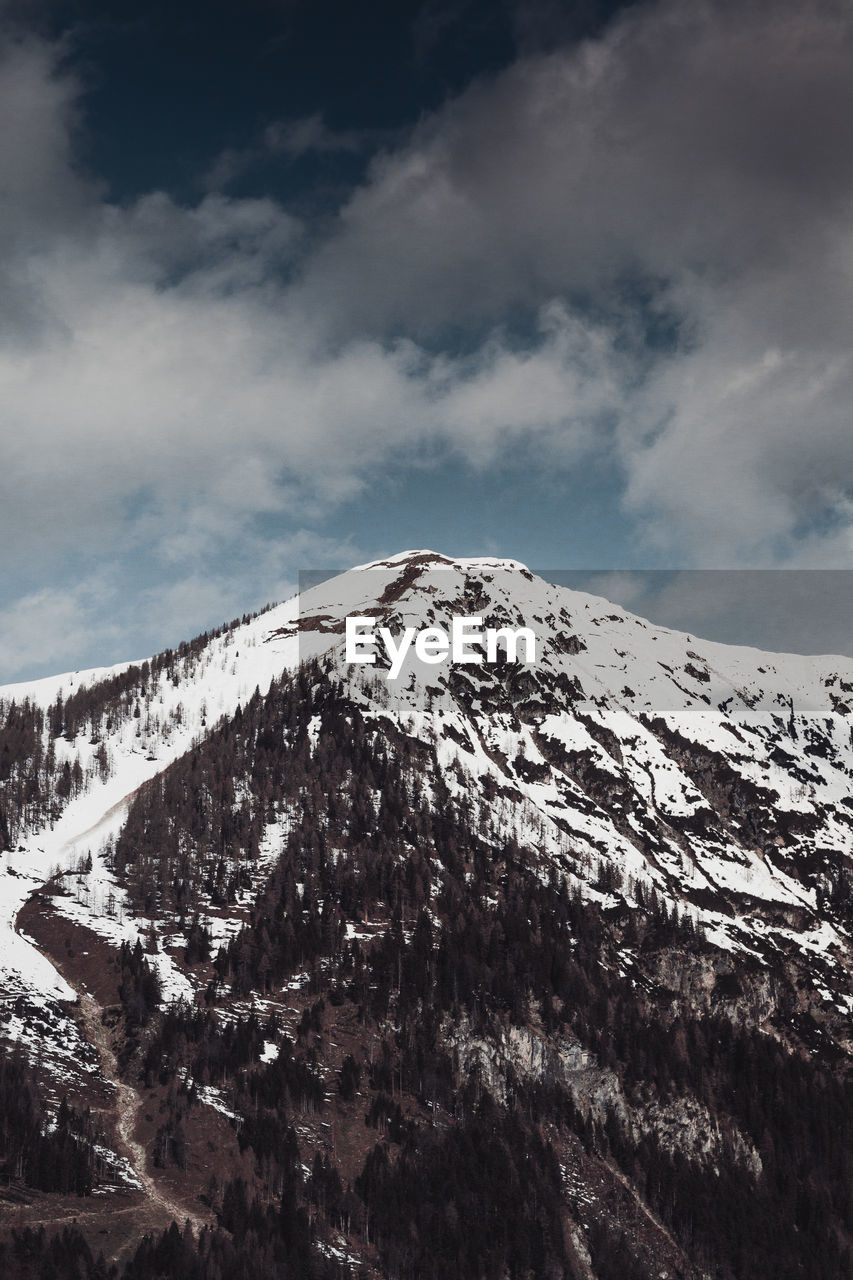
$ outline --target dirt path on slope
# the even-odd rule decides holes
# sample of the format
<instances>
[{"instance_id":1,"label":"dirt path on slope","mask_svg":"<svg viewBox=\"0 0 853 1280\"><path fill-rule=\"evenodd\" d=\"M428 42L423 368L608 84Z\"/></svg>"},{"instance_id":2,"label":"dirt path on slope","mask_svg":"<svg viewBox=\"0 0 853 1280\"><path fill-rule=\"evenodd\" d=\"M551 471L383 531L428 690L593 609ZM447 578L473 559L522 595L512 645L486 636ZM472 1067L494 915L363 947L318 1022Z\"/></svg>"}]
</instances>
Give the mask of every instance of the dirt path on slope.
<instances>
[{"instance_id":1,"label":"dirt path on slope","mask_svg":"<svg viewBox=\"0 0 853 1280\"><path fill-rule=\"evenodd\" d=\"M668 1241L677 1257L687 1260L684 1249L679 1245L665 1225L654 1213L645 1202L635 1188L614 1162L607 1160L606 1166L611 1175L622 1185L637 1207L656 1231ZM696 1272L707 1280L709 1280L708 1274L697 1267Z\"/></svg>"},{"instance_id":2,"label":"dirt path on slope","mask_svg":"<svg viewBox=\"0 0 853 1280\"><path fill-rule=\"evenodd\" d=\"M118 1062L102 1019L102 1008L88 992L79 993L79 1007L87 1039L95 1046L101 1059L101 1075L113 1085L116 1097L115 1110L119 1150L127 1159L145 1195L167 1215L182 1225L188 1219L196 1233L212 1222L212 1218L193 1213L165 1193L147 1171L147 1156L144 1148L134 1137L136 1121L143 1100L138 1091L120 1078Z\"/></svg>"},{"instance_id":3,"label":"dirt path on slope","mask_svg":"<svg viewBox=\"0 0 853 1280\"><path fill-rule=\"evenodd\" d=\"M93 995L76 983L70 983L77 997L77 1006L85 1037L97 1049L101 1076L113 1088L115 1100L112 1106L94 1108L106 1117L114 1116L118 1153L127 1160L144 1196L167 1219L165 1224L174 1219L181 1227L188 1219L195 1233L213 1222L212 1215L205 1216L189 1210L164 1191L148 1172L146 1150L134 1137L137 1118L144 1101L136 1088L121 1079L118 1061L107 1029L102 1020L103 1008ZM135 793L135 789L115 803L91 826L63 844L63 853L69 852L83 840L93 835L120 810L125 809ZM25 940L61 973L61 964L30 939ZM103 1208L74 1215L79 1219L103 1214ZM110 1213L133 1212L133 1207L110 1210ZM19 934L18 919L16 915L13 929ZM27 902L40 890L35 888L28 897Z\"/></svg>"}]
</instances>

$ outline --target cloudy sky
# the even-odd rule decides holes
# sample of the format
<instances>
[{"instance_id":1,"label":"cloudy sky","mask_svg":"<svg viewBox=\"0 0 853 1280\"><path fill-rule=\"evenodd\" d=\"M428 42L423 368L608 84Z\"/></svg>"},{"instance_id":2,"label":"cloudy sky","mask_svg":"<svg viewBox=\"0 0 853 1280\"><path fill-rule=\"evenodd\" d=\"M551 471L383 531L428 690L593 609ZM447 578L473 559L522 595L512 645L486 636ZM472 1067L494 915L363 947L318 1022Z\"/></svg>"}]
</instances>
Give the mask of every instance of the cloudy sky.
<instances>
[{"instance_id":1,"label":"cloudy sky","mask_svg":"<svg viewBox=\"0 0 853 1280\"><path fill-rule=\"evenodd\" d=\"M289 592L300 569L346 565L409 547L512 556L536 567L605 571L853 568L853 7L843 0L641 0L629 5L582 0L370 0L0 1L0 547L0 681L145 654ZM837 596L844 573L817 576ZM698 614L714 621L707 591ZM750 581L730 574L689 581Z\"/></svg>"}]
</instances>

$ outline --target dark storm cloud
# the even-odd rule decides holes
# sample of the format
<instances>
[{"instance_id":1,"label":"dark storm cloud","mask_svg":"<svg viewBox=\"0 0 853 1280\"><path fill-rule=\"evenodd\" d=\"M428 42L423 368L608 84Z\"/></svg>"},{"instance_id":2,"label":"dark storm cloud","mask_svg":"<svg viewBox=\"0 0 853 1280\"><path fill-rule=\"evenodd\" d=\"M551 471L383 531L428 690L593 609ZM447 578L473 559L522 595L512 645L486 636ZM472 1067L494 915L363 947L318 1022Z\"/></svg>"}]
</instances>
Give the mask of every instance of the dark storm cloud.
<instances>
[{"instance_id":1,"label":"dark storm cloud","mask_svg":"<svg viewBox=\"0 0 853 1280\"><path fill-rule=\"evenodd\" d=\"M704 559L785 554L849 556L848 488L853 470L852 385L848 338L853 318L850 212L853 195L853 77L853 16L847 5L666 3L636 7L598 38L548 55L528 57L497 77L482 80L415 131L409 146L376 159L369 180L342 211L338 232L308 265L301 297L310 308L332 314L338 332L409 332L420 341L440 332L450 316L458 325L499 323L516 308L559 296L606 320L628 350L633 341L646 364L644 381L622 415L615 442L626 468L627 501L656 541L683 545ZM648 324L661 321L673 340L664 351L644 345ZM829 536L811 539L817 525Z\"/></svg>"},{"instance_id":2,"label":"dark storm cloud","mask_svg":"<svg viewBox=\"0 0 853 1280\"><path fill-rule=\"evenodd\" d=\"M540 302L544 293L583 291L635 275L667 282L691 270L715 280L746 271L784 266L805 247L796 238L830 235L846 216L853 182L851 19L847 10L832 5L671 3L640 8L625 17L599 39L545 56L526 58L505 73L479 82L417 129L409 145L377 159L369 180L342 213L339 234L312 266L309 278L318 291L350 281L355 323L385 324L388 311L440 324L450 305L468 316L499 315L502 306L522 300Z\"/></svg>"}]
</instances>

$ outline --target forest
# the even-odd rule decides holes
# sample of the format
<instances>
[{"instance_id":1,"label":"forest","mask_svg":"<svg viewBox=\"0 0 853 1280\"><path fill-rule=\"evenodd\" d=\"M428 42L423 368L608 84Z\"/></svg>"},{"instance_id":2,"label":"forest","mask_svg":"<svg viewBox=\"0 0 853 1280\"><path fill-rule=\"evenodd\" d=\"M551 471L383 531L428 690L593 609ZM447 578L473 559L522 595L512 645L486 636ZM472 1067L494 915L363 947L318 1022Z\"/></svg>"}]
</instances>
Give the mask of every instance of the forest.
<instances>
[{"instance_id":1,"label":"forest","mask_svg":"<svg viewBox=\"0 0 853 1280\"><path fill-rule=\"evenodd\" d=\"M28 697L0 701L0 852L9 848L35 827L56 821L68 801L79 795L93 776L109 777L112 764L103 738L123 723L142 719L145 706L161 680L180 682L211 643L257 617L257 613L243 616L143 662L101 680L82 684L64 698L60 692L47 710ZM94 750L86 755L86 765L75 742L80 738Z\"/></svg>"},{"instance_id":2,"label":"forest","mask_svg":"<svg viewBox=\"0 0 853 1280\"><path fill-rule=\"evenodd\" d=\"M517 1279L585 1275L568 1223L585 1215L585 1244L598 1280L650 1280L660 1272L650 1245L637 1235L616 1196L589 1205L567 1190L566 1161L618 1188L623 1177L670 1233L694 1268L717 1280L843 1280L851 1275L853 1200L851 1081L830 1042L810 1034L795 985L777 973L774 1035L744 1017L749 970L720 969L712 1008L692 1008L652 974L663 954L673 966L719 957L691 921L646 892L635 909L607 909L585 899L531 848L498 834L487 796L452 795L427 745L365 719L342 685L314 665L259 695L137 795L112 856L138 910L152 917L171 911L186 924L185 964L205 978L203 1002L164 1009L140 948L122 950L121 999L129 1037L128 1072L140 1089L169 1088L172 1104L152 1152L156 1164L180 1166L186 1158L185 1118L203 1084L226 1088L241 1149L252 1153L255 1180L228 1182L213 1198L219 1224L196 1239L178 1227L144 1241L119 1272L108 1269L73 1235L59 1254L53 1238L29 1232L5 1242L5 1259L22 1277L248 1278L358 1275L323 1249L336 1232L361 1243L387 1278ZM341 1007L351 1008L372 1052L343 1059L334 1094L373 1137L357 1177L343 1179L333 1159L300 1146L300 1120L329 1106L321 1052L325 1026ZM86 1119L69 1115L51 1131L19 1063L7 1095L23 1088L33 1099L20 1129L8 1102L2 1113L3 1168L37 1187L56 1177L86 1195L98 1173L76 1174L63 1134L85 1132ZM607 1102L584 1106L557 1069L529 1076L498 1056L491 1072L460 1065L459 1038L497 1046L512 1027L536 1037L546 1056L565 1043L580 1045L610 1089ZM207 903L227 905L247 882L270 823L280 832L281 850L240 932L215 950L203 922ZM691 1154L643 1121L648 1105L677 1107L689 1102L708 1118L719 1137L711 1155ZM229 1015L230 1002L276 992L297 974L306 976L304 1015L290 1035L275 1020ZM261 1047L273 1037L278 1056L261 1062ZM630 976L619 967L627 949L636 962ZM370 923L370 941L353 936Z\"/></svg>"}]
</instances>

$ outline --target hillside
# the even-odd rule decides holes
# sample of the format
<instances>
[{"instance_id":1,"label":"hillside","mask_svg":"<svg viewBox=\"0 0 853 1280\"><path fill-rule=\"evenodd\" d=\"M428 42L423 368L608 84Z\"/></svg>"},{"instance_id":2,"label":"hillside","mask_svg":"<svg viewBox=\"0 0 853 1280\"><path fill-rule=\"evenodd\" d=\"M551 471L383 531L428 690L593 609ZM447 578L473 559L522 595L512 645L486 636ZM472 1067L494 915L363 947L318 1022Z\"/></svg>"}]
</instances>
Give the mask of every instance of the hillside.
<instances>
[{"instance_id":1,"label":"hillside","mask_svg":"<svg viewBox=\"0 0 853 1280\"><path fill-rule=\"evenodd\" d=\"M0 689L0 1032L7 1043L0 1084L7 1261L35 1276L53 1249L65 1274L133 1276L488 1276L838 1278L851 1275L850 1019L853 660L768 654L704 641L650 624L599 598L548 585L517 563L411 552L334 577L293 600L145 662ZM476 615L486 627L532 627L541 643L537 663L425 664L408 657L400 673L344 661L345 618L365 614L396 634ZM49 1229L77 1218L59 1253Z\"/></svg>"}]
</instances>

